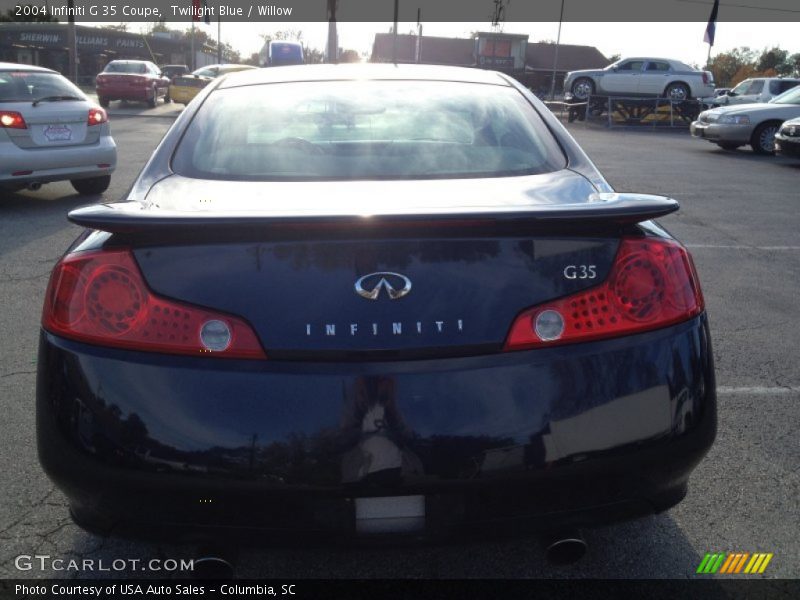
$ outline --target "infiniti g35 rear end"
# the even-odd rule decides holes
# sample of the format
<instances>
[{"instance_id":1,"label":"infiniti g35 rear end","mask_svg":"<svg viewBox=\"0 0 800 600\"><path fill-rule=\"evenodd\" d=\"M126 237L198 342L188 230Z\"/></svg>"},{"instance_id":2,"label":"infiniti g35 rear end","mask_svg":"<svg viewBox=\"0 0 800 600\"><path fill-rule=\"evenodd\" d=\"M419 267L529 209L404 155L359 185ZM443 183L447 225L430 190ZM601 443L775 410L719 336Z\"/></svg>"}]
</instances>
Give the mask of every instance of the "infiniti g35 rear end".
<instances>
[{"instance_id":1,"label":"infiniti g35 rear end","mask_svg":"<svg viewBox=\"0 0 800 600\"><path fill-rule=\"evenodd\" d=\"M708 450L716 433L715 387L708 325L696 272L687 251L651 220L677 210L676 201L654 196L614 193L564 129L533 96L501 74L474 70L409 67L289 68L242 73L214 82L187 108L161 143L124 202L73 210L70 219L89 228L54 268L44 304L37 395L39 454L45 470L68 496L75 519L88 528L185 531L191 534L308 532L347 536L381 533L447 534L482 528L597 524L665 510L685 496L689 474Z\"/></svg>"}]
</instances>

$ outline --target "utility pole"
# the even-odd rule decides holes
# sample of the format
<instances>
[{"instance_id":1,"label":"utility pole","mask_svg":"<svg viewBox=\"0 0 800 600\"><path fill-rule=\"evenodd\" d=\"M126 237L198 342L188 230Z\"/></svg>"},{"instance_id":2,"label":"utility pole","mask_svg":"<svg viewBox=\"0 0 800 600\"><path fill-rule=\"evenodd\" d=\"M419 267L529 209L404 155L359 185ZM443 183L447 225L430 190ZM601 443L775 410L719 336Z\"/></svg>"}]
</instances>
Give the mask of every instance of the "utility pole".
<instances>
[{"instance_id":1,"label":"utility pole","mask_svg":"<svg viewBox=\"0 0 800 600\"><path fill-rule=\"evenodd\" d=\"M555 87L556 73L558 61L560 41L561 29L562 25L565 0L561 0L561 10L560 14L558 32L556 44L554 51L554 56L550 95L550 100L553 101L555 93Z\"/></svg>"},{"instance_id":2,"label":"utility pole","mask_svg":"<svg viewBox=\"0 0 800 600\"><path fill-rule=\"evenodd\" d=\"M328 31L327 50L327 62L332 63L338 62L338 44L336 24L336 13L338 0L327 0Z\"/></svg>"},{"instance_id":3,"label":"utility pole","mask_svg":"<svg viewBox=\"0 0 800 600\"><path fill-rule=\"evenodd\" d=\"M393 38L392 62L396 64L397 62L398 31L399 9L399 0L394 0L394 15Z\"/></svg>"},{"instance_id":4,"label":"utility pole","mask_svg":"<svg viewBox=\"0 0 800 600\"><path fill-rule=\"evenodd\" d=\"M221 65L223 61L222 58L221 32L221 17L218 11L218 25L217 48L217 63Z\"/></svg>"},{"instance_id":5,"label":"utility pole","mask_svg":"<svg viewBox=\"0 0 800 600\"><path fill-rule=\"evenodd\" d=\"M68 63L69 79L77 85L78 81L77 68L78 64L76 36L76 29L74 15L74 0L68 0L67 4L68 12L68 28L67 32L68 48Z\"/></svg>"}]
</instances>

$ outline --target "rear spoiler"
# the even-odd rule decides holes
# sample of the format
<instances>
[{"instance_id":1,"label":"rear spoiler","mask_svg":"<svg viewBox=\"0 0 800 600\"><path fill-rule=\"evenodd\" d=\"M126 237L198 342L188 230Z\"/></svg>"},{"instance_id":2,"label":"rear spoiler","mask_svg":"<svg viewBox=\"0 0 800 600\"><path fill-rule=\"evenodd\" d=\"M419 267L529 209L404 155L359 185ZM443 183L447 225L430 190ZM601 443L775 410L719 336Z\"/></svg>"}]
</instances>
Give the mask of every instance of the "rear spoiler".
<instances>
[{"instance_id":1,"label":"rear spoiler","mask_svg":"<svg viewBox=\"0 0 800 600\"><path fill-rule=\"evenodd\" d=\"M450 224L455 221L466 225L492 222L498 224L584 224L588 225L636 223L660 217L678 210L680 206L676 200L662 196L622 193L595 193L583 202L571 204L534 204L527 207L465 207L464 211L424 207L410 207L408 211L386 214L364 215L341 213L306 213L288 209L284 211L179 211L148 207L140 202L130 201L87 206L69 211L68 218L71 222L88 228L115 233L154 232L172 230L195 230L203 228L221 229L327 225L332 226L350 225L359 227L428 224Z\"/></svg>"}]
</instances>

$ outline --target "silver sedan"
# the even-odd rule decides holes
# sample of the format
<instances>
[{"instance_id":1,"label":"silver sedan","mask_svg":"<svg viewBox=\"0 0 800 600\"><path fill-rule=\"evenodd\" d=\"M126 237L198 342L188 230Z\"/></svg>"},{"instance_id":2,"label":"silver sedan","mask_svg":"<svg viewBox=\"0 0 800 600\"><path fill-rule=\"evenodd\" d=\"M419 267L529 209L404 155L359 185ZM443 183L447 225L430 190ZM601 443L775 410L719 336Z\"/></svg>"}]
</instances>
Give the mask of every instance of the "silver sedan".
<instances>
[{"instance_id":1,"label":"silver sedan","mask_svg":"<svg viewBox=\"0 0 800 600\"><path fill-rule=\"evenodd\" d=\"M0 62L0 187L13 190L25 188L38 189L42 184L55 181L70 180L74 188L81 194L99 194L107 189L117 161L116 146L111 136L106 110L92 103L77 87L57 72L34 66Z\"/></svg>"},{"instance_id":2,"label":"silver sedan","mask_svg":"<svg viewBox=\"0 0 800 600\"><path fill-rule=\"evenodd\" d=\"M774 154L775 135L785 120L800 117L800 85L765 103L744 104L717 108L702 112L696 121L691 124L691 133L694 137L703 139L716 144L726 150L734 150L741 146L749 144L756 154Z\"/></svg>"}]
</instances>

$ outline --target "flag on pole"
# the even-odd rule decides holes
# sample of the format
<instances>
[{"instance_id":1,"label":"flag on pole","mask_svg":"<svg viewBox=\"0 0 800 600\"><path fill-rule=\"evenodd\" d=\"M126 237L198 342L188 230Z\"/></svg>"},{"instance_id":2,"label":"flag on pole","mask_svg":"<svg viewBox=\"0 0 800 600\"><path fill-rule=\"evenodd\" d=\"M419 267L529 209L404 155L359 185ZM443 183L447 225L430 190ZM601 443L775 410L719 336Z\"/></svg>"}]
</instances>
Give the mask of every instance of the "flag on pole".
<instances>
[{"instance_id":1,"label":"flag on pole","mask_svg":"<svg viewBox=\"0 0 800 600\"><path fill-rule=\"evenodd\" d=\"M192 0L192 21L199 21L202 16L205 23L210 25L210 15L208 11L207 2L206 0Z\"/></svg>"},{"instance_id":2,"label":"flag on pole","mask_svg":"<svg viewBox=\"0 0 800 600\"><path fill-rule=\"evenodd\" d=\"M719 4L719 0L715 0L710 16L705 33L704 38L704 42L709 44L712 47L714 43L716 23L718 14Z\"/></svg>"}]
</instances>

